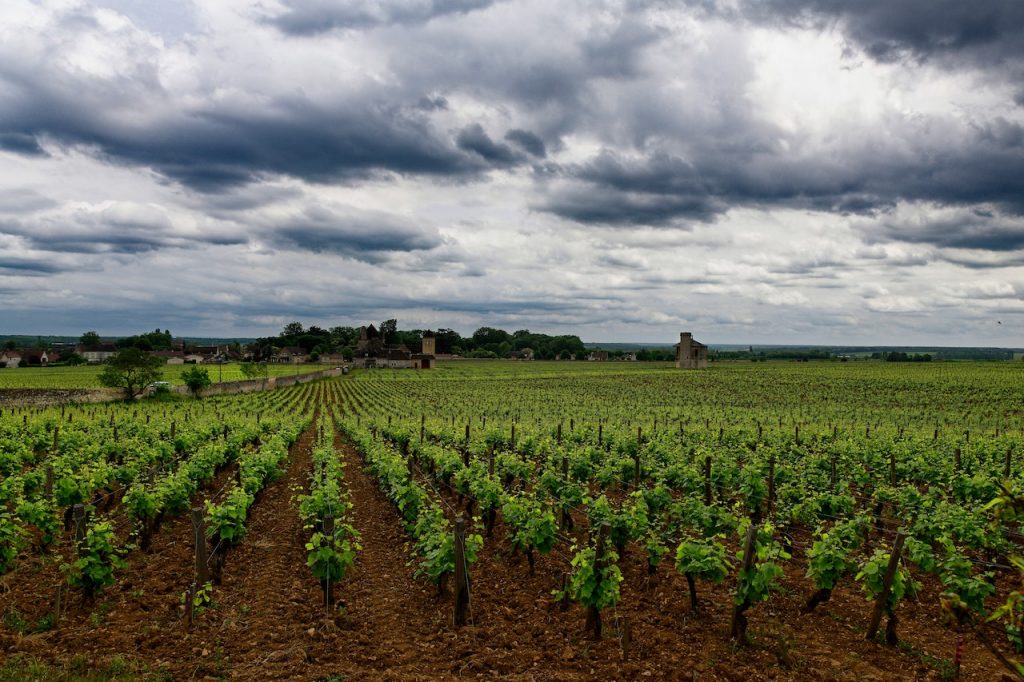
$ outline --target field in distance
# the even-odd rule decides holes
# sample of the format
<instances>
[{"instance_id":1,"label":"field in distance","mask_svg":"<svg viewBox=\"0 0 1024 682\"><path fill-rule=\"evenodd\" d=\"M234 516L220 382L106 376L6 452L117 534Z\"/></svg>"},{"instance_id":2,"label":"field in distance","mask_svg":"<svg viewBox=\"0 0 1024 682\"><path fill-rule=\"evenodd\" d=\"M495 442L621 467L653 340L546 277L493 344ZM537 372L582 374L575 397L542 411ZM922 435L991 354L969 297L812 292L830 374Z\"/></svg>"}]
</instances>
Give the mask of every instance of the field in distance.
<instances>
[{"instance_id":1,"label":"field in distance","mask_svg":"<svg viewBox=\"0 0 1024 682\"><path fill-rule=\"evenodd\" d=\"M98 378L103 365L82 365L74 367L33 367L0 369L0 389L80 389L101 388ZM212 381L235 381L245 379L238 363L226 363L221 366L213 364L198 366L208 370ZM269 376L286 376L328 369L329 365L310 364L304 365L268 364ZM169 365L164 367L162 380L178 385L183 384L181 374L195 365Z\"/></svg>"}]
</instances>

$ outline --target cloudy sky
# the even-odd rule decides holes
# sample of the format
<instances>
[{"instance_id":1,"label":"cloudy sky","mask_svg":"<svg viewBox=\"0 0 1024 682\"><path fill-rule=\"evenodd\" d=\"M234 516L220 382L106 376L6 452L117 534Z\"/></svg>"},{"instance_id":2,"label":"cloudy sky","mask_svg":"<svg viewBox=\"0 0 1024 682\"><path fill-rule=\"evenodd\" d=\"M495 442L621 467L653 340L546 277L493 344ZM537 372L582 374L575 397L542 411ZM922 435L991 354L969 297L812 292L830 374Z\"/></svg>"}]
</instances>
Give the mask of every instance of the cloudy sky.
<instances>
[{"instance_id":1,"label":"cloudy sky","mask_svg":"<svg viewBox=\"0 0 1024 682\"><path fill-rule=\"evenodd\" d=\"M1024 3L1019 0L677 0L216 0L2 0L0 15L0 333L128 333L159 327L190 335L261 335L294 320L331 326L398 317L401 327L448 326L467 333L483 324L576 334L593 341L670 341L683 329L716 343L929 343L1024 346Z\"/></svg>"}]
</instances>

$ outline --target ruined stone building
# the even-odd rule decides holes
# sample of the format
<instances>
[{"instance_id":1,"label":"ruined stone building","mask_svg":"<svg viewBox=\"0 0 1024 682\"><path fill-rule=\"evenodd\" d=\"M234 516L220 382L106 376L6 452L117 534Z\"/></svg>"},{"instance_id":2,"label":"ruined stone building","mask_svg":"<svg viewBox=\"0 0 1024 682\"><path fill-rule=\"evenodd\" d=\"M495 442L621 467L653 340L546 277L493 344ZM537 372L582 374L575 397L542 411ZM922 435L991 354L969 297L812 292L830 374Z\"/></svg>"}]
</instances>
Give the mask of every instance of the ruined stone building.
<instances>
[{"instance_id":1,"label":"ruined stone building","mask_svg":"<svg viewBox=\"0 0 1024 682\"><path fill-rule=\"evenodd\" d=\"M699 369L706 368L708 363L708 348L706 345L694 340L690 332L682 332L680 335L680 342L675 345L676 353L676 367L682 369Z\"/></svg>"}]
</instances>

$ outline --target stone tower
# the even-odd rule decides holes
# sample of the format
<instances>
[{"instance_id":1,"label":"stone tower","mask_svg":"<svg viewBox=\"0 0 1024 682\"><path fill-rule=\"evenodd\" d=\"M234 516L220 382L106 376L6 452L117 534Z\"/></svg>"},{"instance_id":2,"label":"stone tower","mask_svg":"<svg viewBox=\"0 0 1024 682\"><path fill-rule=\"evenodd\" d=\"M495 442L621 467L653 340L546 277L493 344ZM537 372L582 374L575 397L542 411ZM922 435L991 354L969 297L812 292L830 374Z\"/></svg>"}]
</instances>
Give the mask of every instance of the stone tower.
<instances>
[{"instance_id":1,"label":"stone tower","mask_svg":"<svg viewBox=\"0 0 1024 682\"><path fill-rule=\"evenodd\" d=\"M676 347L676 367L682 369L699 369L706 368L708 360L707 355L707 346L693 339L691 332L682 332L680 335L680 340Z\"/></svg>"},{"instance_id":2,"label":"stone tower","mask_svg":"<svg viewBox=\"0 0 1024 682\"><path fill-rule=\"evenodd\" d=\"M421 353L425 355L436 355L436 338L434 332L428 331L423 333L422 340L422 346Z\"/></svg>"}]
</instances>

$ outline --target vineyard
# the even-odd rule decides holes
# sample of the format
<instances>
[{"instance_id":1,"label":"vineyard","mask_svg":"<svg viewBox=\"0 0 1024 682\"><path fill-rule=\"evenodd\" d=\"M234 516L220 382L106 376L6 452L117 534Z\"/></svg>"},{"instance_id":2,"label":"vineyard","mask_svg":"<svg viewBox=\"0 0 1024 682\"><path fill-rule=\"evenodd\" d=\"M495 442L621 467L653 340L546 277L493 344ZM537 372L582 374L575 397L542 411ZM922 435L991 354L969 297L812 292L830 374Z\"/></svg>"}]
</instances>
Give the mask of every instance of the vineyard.
<instances>
[{"instance_id":1,"label":"vineyard","mask_svg":"<svg viewBox=\"0 0 1024 682\"><path fill-rule=\"evenodd\" d=\"M124 679L408 679L505 676L520 679L1000 679L1024 653L1024 597L1020 596L1024 542L1024 363L750 363L689 372L643 363L452 362L428 372L378 370L246 395L117 404L4 409L0 421L0 643L6 675L18 670L100 671Z\"/></svg>"}]
</instances>

